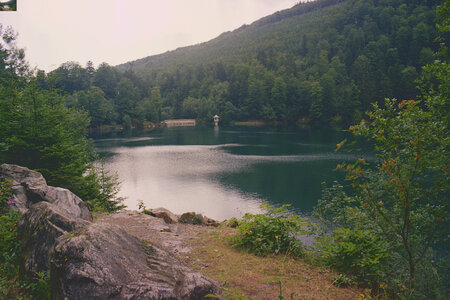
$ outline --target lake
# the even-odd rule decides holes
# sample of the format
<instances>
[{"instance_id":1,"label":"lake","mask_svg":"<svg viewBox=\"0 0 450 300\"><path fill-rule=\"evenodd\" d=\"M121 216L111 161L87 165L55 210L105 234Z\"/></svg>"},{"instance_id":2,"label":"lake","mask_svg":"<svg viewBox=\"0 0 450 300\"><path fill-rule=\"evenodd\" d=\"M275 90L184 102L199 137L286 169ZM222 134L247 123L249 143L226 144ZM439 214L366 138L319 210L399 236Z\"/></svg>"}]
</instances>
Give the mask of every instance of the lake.
<instances>
[{"instance_id":1,"label":"lake","mask_svg":"<svg viewBox=\"0 0 450 300\"><path fill-rule=\"evenodd\" d=\"M343 172L334 170L337 164L345 160L354 160L356 156L340 152L335 152L336 144L348 137L348 133L332 129L241 127L217 128L180 127L156 129L150 132L134 132L113 133L93 136L96 149L101 155L106 157L106 169L118 173L121 184L120 195L126 197L125 203L129 209L136 209L141 199L147 208L164 207L178 214L189 211L194 211L218 220L240 217L248 212L255 213L260 211L260 205L267 203L274 206L291 203L291 210L302 215L308 215L321 196L322 182L330 183L344 178Z\"/></svg>"}]
</instances>

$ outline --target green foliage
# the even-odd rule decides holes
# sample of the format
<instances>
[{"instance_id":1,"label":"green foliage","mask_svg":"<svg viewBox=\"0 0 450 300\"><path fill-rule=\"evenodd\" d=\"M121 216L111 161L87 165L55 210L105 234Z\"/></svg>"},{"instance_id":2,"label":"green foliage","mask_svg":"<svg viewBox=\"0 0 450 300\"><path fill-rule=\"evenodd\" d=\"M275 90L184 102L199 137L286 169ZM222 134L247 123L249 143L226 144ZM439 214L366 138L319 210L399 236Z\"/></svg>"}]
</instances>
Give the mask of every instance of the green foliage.
<instances>
[{"instance_id":1,"label":"green foliage","mask_svg":"<svg viewBox=\"0 0 450 300\"><path fill-rule=\"evenodd\" d=\"M365 123L351 128L355 135L369 137L376 142L377 162L374 169L368 169L366 160L360 159L354 164L346 164L347 177L354 190L354 196L348 196L340 185L336 184L332 187L324 190L324 195L316 210L316 214L342 228L336 230L330 239L321 241L322 258L340 271L351 275L359 281L371 284L387 282L392 290L400 290L402 285L408 286L404 293L417 295L421 294L434 295L441 293L435 284L431 291L427 286L437 278L430 270L436 269L437 262L431 263L433 248L438 248L445 244L448 233L449 210L448 203L448 151L449 147L448 124L431 108L445 96L426 98L428 110L422 110L415 101L395 101L387 100L385 110L374 106L374 111L369 113L372 123ZM395 263L389 259L389 255L395 258ZM386 277L395 274L394 278Z\"/></svg>"},{"instance_id":2,"label":"green foliage","mask_svg":"<svg viewBox=\"0 0 450 300\"><path fill-rule=\"evenodd\" d=\"M11 182L3 180L0 180L0 298L5 299L10 298L14 293L13 289L18 287L9 283L12 279L17 277L19 273L19 246L17 242L17 223L20 217L20 213L13 211L10 206L13 204L9 199L11 194Z\"/></svg>"},{"instance_id":3,"label":"green foliage","mask_svg":"<svg viewBox=\"0 0 450 300\"><path fill-rule=\"evenodd\" d=\"M31 295L33 299L42 300L50 300L50 281L49 272L45 271L40 271L42 272L37 272L35 278L31 280L32 279L24 279L22 283L22 287L27 290L27 292Z\"/></svg>"},{"instance_id":4,"label":"green foliage","mask_svg":"<svg viewBox=\"0 0 450 300\"><path fill-rule=\"evenodd\" d=\"M11 194L11 182L6 180L1 180L0 183L0 283L0 298L5 299L19 298L46 299L50 299L50 290L48 272L42 272L38 273L35 278L29 279L21 277L19 270L20 260L20 251L17 228L21 214L17 211L13 209L14 203L10 198Z\"/></svg>"},{"instance_id":5,"label":"green foliage","mask_svg":"<svg viewBox=\"0 0 450 300\"><path fill-rule=\"evenodd\" d=\"M432 53L438 49L432 42L438 35L434 23L437 0L397 1L318 0L300 3L289 9L279 12L231 32L225 33L212 41L195 46L183 48L160 55L140 59L114 68L103 62L96 71L91 65L84 68L74 62L67 62L47 75L41 74L39 84L42 88L51 89L57 88L59 93L65 95L68 106L85 109L91 119L91 127L120 124L130 128L141 126L144 121L158 122L171 118L197 118L198 124L210 124L212 116L216 114L221 117L221 124L227 124L235 120L257 120L278 121L294 123L301 120L314 124L326 124L339 125L359 122L372 102L382 103L383 98L413 99L418 93L415 83L422 65L433 61Z\"/></svg>"},{"instance_id":6,"label":"green foliage","mask_svg":"<svg viewBox=\"0 0 450 300\"><path fill-rule=\"evenodd\" d=\"M271 254L288 254L299 257L303 255L303 248L301 243L295 236L301 232L306 232L306 227L308 223L298 216L289 214L286 209L287 205L277 208L269 209L267 205L262 208L267 211L262 214L249 214L245 215L238 226L239 233L232 238L232 245L238 248L245 249L254 254L260 256L265 256Z\"/></svg>"},{"instance_id":7,"label":"green foliage","mask_svg":"<svg viewBox=\"0 0 450 300\"><path fill-rule=\"evenodd\" d=\"M78 195L88 203L93 211L105 212L109 213L123 209L126 206L122 204L125 198L118 196L120 185L117 174L111 174L110 171L106 170L104 160L100 160L94 164L90 164L90 166L83 178L86 182L86 190L78 192Z\"/></svg>"},{"instance_id":8,"label":"green foliage","mask_svg":"<svg viewBox=\"0 0 450 300\"><path fill-rule=\"evenodd\" d=\"M345 287L350 286L355 284L354 280L353 280L347 276L343 274L338 274L333 281L333 285L337 286L338 287Z\"/></svg>"},{"instance_id":9,"label":"green foliage","mask_svg":"<svg viewBox=\"0 0 450 300\"><path fill-rule=\"evenodd\" d=\"M17 223L19 220L21 214L13 210L12 207L15 204L9 199L11 195L11 182L2 180L0 183L0 254L0 271L1 275L11 278L17 275L19 270L19 247L17 241Z\"/></svg>"},{"instance_id":10,"label":"green foliage","mask_svg":"<svg viewBox=\"0 0 450 300\"><path fill-rule=\"evenodd\" d=\"M237 228L239 226L240 222L238 219L234 218L231 219L225 222L226 226L227 226L231 228Z\"/></svg>"},{"instance_id":11,"label":"green foliage","mask_svg":"<svg viewBox=\"0 0 450 300\"><path fill-rule=\"evenodd\" d=\"M386 265L390 262L389 244L372 231L368 230L354 228L350 229L346 228L339 228L334 231L332 237L322 238L319 239L318 251L325 264L334 268L338 271L351 276L360 282L364 282L373 287L378 287L379 283L385 282L392 273L386 269Z\"/></svg>"},{"instance_id":12,"label":"green foliage","mask_svg":"<svg viewBox=\"0 0 450 300\"><path fill-rule=\"evenodd\" d=\"M395 275L389 278L390 289L409 297L440 297L445 294L446 271L437 267L445 263L448 269L448 254L445 249L449 234L449 168L450 162L448 152L450 148L449 121L449 91L450 87L448 58L444 56L424 68L421 81L422 101L386 99L383 108L374 103L372 111L367 113L369 120L349 128L355 137L367 139L375 144L376 161L370 164L363 158L358 159L354 164L338 165L338 169L345 168L347 174L346 179L352 183L353 195L349 197L338 184L324 191L324 197L315 212L324 219L328 218L342 228L334 232L329 245L323 245L323 255L326 261L364 281L383 280L383 273L378 272L381 266L384 273ZM360 271L339 265L339 261L333 261L334 257L351 260L348 266L361 267ZM354 248L358 243L369 244L373 251L368 253L363 249ZM385 249L393 259L383 262ZM362 260L370 264L363 267ZM343 144L337 144L340 149Z\"/></svg>"},{"instance_id":13,"label":"green foliage","mask_svg":"<svg viewBox=\"0 0 450 300\"><path fill-rule=\"evenodd\" d=\"M138 209L142 211L141 212L147 215L154 216L155 216L152 211L147 209L144 204L143 201L144 200L139 200L138 205Z\"/></svg>"},{"instance_id":14,"label":"green foliage","mask_svg":"<svg viewBox=\"0 0 450 300\"><path fill-rule=\"evenodd\" d=\"M88 71L79 64L80 63L70 61L62 64L62 65L51 73L48 79L52 83L53 87L62 91L66 93L72 93L76 91L85 90L89 88L90 82L89 75Z\"/></svg>"},{"instance_id":15,"label":"green foliage","mask_svg":"<svg viewBox=\"0 0 450 300\"><path fill-rule=\"evenodd\" d=\"M14 31L10 28L3 32L0 26L0 82L0 122L1 126L0 135L1 144L0 161L24 166L41 172L46 179L49 185L65 187L69 189L91 205L94 209L108 212L120 209L122 199L117 197L118 187L117 178L108 174L103 167L97 168L91 163L96 159L91 142L86 137L87 131L90 121L86 113L65 106L65 99L46 84L44 72L39 72L35 75L29 71L22 51L16 47ZM107 107L102 91L97 88L91 88L74 96L82 108L92 113L97 123L101 123L105 114L101 111L100 107ZM85 70L73 62L64 65L64 74L71 74L69 79L84 77Z\"/></svg>"},{"instance_id":16,"label":"green foliage","mask_svg":"<svg viewBox=\"0 0 450 300\"><path fill-rule=\"evenodd\" d=\"M110 123L114 120L115 113L114 112L114 105L112 101L106 98L104 92L99 87L92 86L86 91L80 91L76 92L71 96L66 97L66 105L69 107L74 107L78 109L86 112L90 117L91 127L98 127L103 124Z\"/></svg>"},{"instance_id":17,"label":"green foliage","mask_svg":"<svg viewBox=\"0 0 450 300\"><path fill-rule=\"evenodd\" d=\"M318 204L314 208L313 215L319 218L322 223L328 225L338 224L344 226L348 226L357 223L362 222L364 217L359 210L356 199L347 195L344 190L343 186L337 182L334 182L333 186L327 187L324 182L323 185L322 198L318 200Z\"/></svg>"}]
</instances>

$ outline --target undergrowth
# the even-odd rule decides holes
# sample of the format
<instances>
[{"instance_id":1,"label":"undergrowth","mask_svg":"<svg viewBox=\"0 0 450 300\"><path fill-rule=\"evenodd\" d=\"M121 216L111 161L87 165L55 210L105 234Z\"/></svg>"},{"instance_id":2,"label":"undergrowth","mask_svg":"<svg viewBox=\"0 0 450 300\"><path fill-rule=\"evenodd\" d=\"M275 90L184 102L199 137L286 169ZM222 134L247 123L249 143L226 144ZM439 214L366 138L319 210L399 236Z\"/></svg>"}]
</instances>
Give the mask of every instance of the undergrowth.
<instances>
[{"instance_id":1,"label":"undergrowth","mask_svg":"<svg viewBox=\"0 0 450 300\"><path fill-rule=\"evenodd\" d=\"M0 299L50 299L50 295L49 276L48 272L38 272L34 278L28 278L20 273L20 251L18 239L17 227L21 214L13 208L15 205L14 201L10 199L11 193L11 182L7 180L0 180Z\"/></svg>"},{"instance_id":2,"label":"undergrowth","mask_svg":"<svg viewBox=\"0 0 450 300\"><path fill-rule=\"evenodd\" d=\"M231 240L232 245L237 248L245 249L258 256L266 256L270 254L289 254L295 257L301 257L304 253L303 246L296 236L297 234L307 232L309 223L297 215L289 214L286 209L287 205L277 208L270 208L266 205L262 207L266 213L258 214L246 214L237 226L238 232Z\"/></svg>"}]
</instances>

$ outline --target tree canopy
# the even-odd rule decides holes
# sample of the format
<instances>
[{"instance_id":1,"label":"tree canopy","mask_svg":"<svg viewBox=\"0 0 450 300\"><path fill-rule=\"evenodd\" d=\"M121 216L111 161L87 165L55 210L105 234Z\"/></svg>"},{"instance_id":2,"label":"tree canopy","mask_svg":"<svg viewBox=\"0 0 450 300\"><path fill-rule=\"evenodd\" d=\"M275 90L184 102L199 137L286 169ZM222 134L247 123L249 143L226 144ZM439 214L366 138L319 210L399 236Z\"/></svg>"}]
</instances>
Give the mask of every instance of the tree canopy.
<instances>
[{"instance_id":1,"label":"tree canopy","mask_svg":"<svg viewBox=\"0 0 450 300\"><path fill-rule=\"evenodd\" d=\"M91 118L93 128L102 124L123 124L129 126L138 126L145 121L157 122L165 118L198 117L198 113L188 113L185 109L195 103L202 106L203 120L211 122L214 114L226 116L222 121L258 119L270 121L274 120L291 123L302 121L314 124L327 124L346 125L359 121L372 102L382 104L384 98L413 99L420 93L415 86L422 66L433 61L433 54L439 46L432 41L439 35L435 27L436 5L441 1L425 0L408 1L404 0L320 0L299 4L290 9L282 11L230 32L225 33L208 42L141 59L115 67L103 63L96 70L71 62L66 63L48 74L49 85L68 97L69 105L86 110ZM106 106L112 109L107 117L101 118L83 103L73 101L70 95L81 91L89 91L92 85L102 89L107 103L99 109L104 111ZM152 89L159 89L158 106L152 98Z\"/></svg>"},{"instance_id":2,"label":"tree canopy","mask_svg":"<svg viewBox=\"0 0 450 300\"><path fill-rule=\"evenodd\" d=\"M65 187L71 190L96 209L110 211L120 208L120 199L116 197L117 191L113 178L105 173L104 170L97 171L93 163L95 156L90 142L86 137L90 121L87 111L93 115L93 122L100 122L106 117L108 106L106 99L102 98L103 92L100 88L91 87L87 92L82 91L70 97L76 97L78 103L85 107L87 112L66 107L66 99L53 89L41 71L35 74L29 69L24 57L24 52L16 47L15 42L17 36L11 28L4 28L0 26L0 81L0 158L2 162L18 164L41 172L50 185ZM77 74L84 74L85 69L73 64L65 64Z\"/></svg>"},{"instance_id":3,"label":"tree canopy","mask_svg":"<svg viewBox=\"0 0 450 300\"><path fill-rule=\"evenodd\" d=\"M364 138L375 145L376 161L370 162L362 157L352 164L338 164L337 169L345 169L350 188L346 190L338 183L324 190L323 196L316 209L316 214L325 222L333 224L337 228L330 238L325 239L319 251L326 262L379 290L382 286L393 295L411 298L445 298L447 294L448 274L448 244L450 215L449 198L449 152L450 148L449 121L449 111L450 67L448 63L447 48L449 11L447 1L440 6L438 11L442 21L438 26L440 30L440 49L435 61L423 67L420 82L421 95L415 100L386 99L383 106L374 103L372 109L367 113L368 119L348 128L356 138ZM344 146L340 143L338 149Z\"/></svg>"}]
</instances>

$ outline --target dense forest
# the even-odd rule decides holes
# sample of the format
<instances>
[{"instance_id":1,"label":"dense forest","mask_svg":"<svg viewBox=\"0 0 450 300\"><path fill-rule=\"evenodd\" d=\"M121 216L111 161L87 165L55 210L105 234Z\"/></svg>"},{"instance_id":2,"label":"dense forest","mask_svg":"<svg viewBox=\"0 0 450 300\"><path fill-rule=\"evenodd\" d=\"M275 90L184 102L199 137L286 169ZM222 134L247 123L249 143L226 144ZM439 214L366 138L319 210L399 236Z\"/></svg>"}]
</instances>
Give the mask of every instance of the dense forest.
<instances>
[{"instance_id":1,"label":"dense forest","mask_svg":"<svg viewBox=\"0 0 450 300\"><path fill-rule=\"evenodd\" d=\"M346 187L337 182L326 188L313 213L333 231L318 239L317 247L310 250L293 241L289 229L301 230L295 217L286 218L283 208L260 215L246 215L242 221L235 220L242 234L235 245L255 253L262 251L300 256L340 273L331 284L340 286L355 285L365 289L361 298L412 299L448 299L449 286L448 261L449 215L449 99L450 91L448 55L450 1L446 0L436 9L439 1L403 0L320 0L298 5L222 35L209 42L142 59L115 67L104 63L96 68L90 61L85 67L69 61L50 73L31 69L25 59L24 50L17 47L14 29L0 27L0 162L19 164L42 172L50 185L67 187L82 198L94 211L111 212L122 208L116 178L95 162L98 158L87 135L87 128L105 125L143 126L146 121L155 122L170 118L195 118L206 125L217 112L224 122L253 119L293 123L342 125L368 119L347 129L354 137L373 143L376 160L357 159L354 163L346 162L335 166L346 173ZM19 298L48 299L50 294L48 273L39 271L33 279L22 277L17 226L20 216L12 207L11 181L0 179L0 298ZM352 143L345 140L338 144L336 151Z\"/></svg>"},{"instance_id":2,"label":"dense forest","mask_svg":"<svg viewBox=\"0 0 450 300\"><path fill-rule=\"evenodd\" d=\"M102 62L96 70L91 62L84 67L75 62L67 62L48 74L38 73L39 83L43 88L55 90L66 96L66 106L85 109L91 118L91 126L122 124L126 126L140 126L146 121L157 122L172 118L197 118L200 123L210 122L213 114L219 114L223 122L227 123L233 120L260 120L296 123L343 125L360 120L372 101L382 103L385 97L401 99L414 99L418 93L415 82L422 66L433 61L433 54L436 50L435 8L441 1L425 0L346 0L319 0L313 2L301 3L288 10L279 12L233 31L224 33L215 39L208 42L145 58L114 67Z\"/></svg>"}]
</instances>

